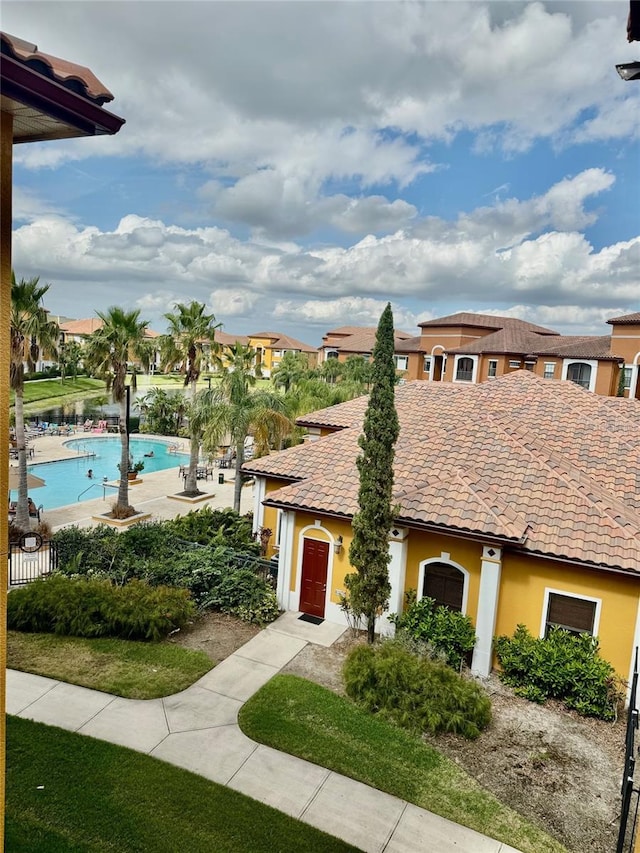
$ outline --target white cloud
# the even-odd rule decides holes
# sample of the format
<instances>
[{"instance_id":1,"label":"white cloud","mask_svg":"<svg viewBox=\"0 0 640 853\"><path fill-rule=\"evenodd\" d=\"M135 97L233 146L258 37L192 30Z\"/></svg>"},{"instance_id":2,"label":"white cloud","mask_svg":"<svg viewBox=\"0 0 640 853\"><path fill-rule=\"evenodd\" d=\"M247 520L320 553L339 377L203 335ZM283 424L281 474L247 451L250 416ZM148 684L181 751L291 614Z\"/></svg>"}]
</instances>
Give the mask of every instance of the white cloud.
<instances>
[{"instance_id":1,"label":"white cloud","mask_svg":"<svg viewBox=\"0 0 640 853\"><path fill-rule=\"evenodd\" d=\"M594 168L550 186L546 192L525 200L512 199L474 210L451 223L431 216L383 236L370 235L347 246L302 247L294 243L239 239L222 228L185 228L134 215L125 216L111 232L83 226L58 216L46 215L16 229L14 236L14 264L19 275L42 275L54 284L62 302L55 311L73 315L79 291L97 307L116 303L142 307L156 318L169 309L171 302L195 299L210 304L218 319L255 320L256 315L272 316L298 328L338 322L373 324L387 300L391 300L398 315L397 325L411 330L425 309L437 317L439 305L458 299L490 308L500 305L582 306L595 314L575 315L575 323L592 327L592 319L608 312L622 313L637 300L637 272L640 267L640 237L596 249L576 227L591 222L594 215L584 208L590 199L612 185L612 175Z\"/></svg>"}]
</instances>

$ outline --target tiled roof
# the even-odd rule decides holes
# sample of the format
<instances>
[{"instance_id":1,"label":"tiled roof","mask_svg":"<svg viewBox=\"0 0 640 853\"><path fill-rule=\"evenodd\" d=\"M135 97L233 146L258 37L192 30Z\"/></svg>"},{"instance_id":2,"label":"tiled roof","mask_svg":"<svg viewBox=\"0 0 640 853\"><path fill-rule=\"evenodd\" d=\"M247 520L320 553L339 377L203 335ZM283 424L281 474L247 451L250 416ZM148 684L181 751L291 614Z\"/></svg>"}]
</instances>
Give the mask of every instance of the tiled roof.
<instances>
[{"instance_id":1,"label":"tiled roof","mask_svg":"<svg viewBox=\"0 0 640 853\"><path fill-rule=\"evenodd\" d=\"M232 346L237 343L247 347L249 340L247 336L237 335L226 333L220 330L215 330L214 336L217 343L223 346Z\"/></svg>"},{"instance_id":2,"label":"tiled roof","mask_svg":"<svg viewBox=\"0 0 640 853\"><path fill-rule=\"evenodd\" d=\"M69 320L60 323L60 328L63 333L76 335L88 336L102 327L102 321L96 317L83 319ZM145 337L150 338L157 338L161 334L148 328L145 331Z\"/></svg>"},{"instance_id":3,"label":"tiled roof","mask_svg":"<svg viewBox=\"0 0 640 853\"><path fill-rule=\"evenodd\" d=\"M422 328L445 326L467 326L492 329L498 330L517 326L542 334L558 334L554 331L516 318L468 312L460 312L444 317L422 322L417 325Z\"/></svg>"},{"instance_id":4,"label":"tiled roof","mask_svg":"<svg viewBox=\"0 0 640 853\"><path fill-rule=\"evenodd\" d=\"M561 357L574 357L588 359L622 361L621 357L613 355L611 351L611 336L559 336L555 338L544 338L539 341L538 345L530 350L530 354L539 355L555 355Z\"/></svg>"},{"instance_id":5,"label":"tiled roof","mask_svg":"<svg viewBox=\"0 0 640 853\"><path fill-rule=\"evenodd\" d=\"M371 353L374 347L377 329L361 329L338 342L325 344L343 353ZM397 348L404 341L412 337L407 333L400 330L394 330L394 346Z\"/></svg>"},{"instance_id":6,"label":"tiled roof","mask_svg":"<svg viewBox=\"0 0 640 853\"><path fill-rule=\"evenodd\" d=\"M560 336L542 336L524 327L518 326L511 326L487 335L479 339L458 347L448 349L446 353L455 354L519 354L524 355L545 344L549 337L553 339Z\"/></svg>"},{"instance_id":7,"label":"tiled roof","mask_svg":"<svg viewBox=\"0 0 640 853\"><path fill-rule=\"evenodd\" d=\"M249 335L249 338L256 338L271 339L271 344L268 349L285 350L298 350L302 352L313 353L317 352L316 348L304 343L285 334L274 332L261 332Z\"/></svg>"},{"instance_id":8,"label":"tiled roof","mask_svg":"<svg viewBox=\"0 0 640 853\"><path fill-rule=\"evenodd\" d=\"M424 350L419 336L408 338L399 341L395 340L394 349L396 353L404 353L423 352Z\"/></svg>"},{"instance_id":9,"label":"tiled roof","mask_svg":"<svg viewBox=\"0 0 640 853\"><path fill-rule=\"evenodd\" d=\"M607 323L614 325L627 325L625 324L633 325L640 324L640 312L636 312L607 320Z\"/></svg>"},{"instance_id":10,"label":"tiled roof","mask_svg":"<svg viewBox=\"0 0 640 853\"><path fill-rule=\"evenodd\" d=\"M76 93L100 105L113 100L113 95L93 73L89 68L68 61L39 51L36 45L4 32L0 34L2 43L2 50L42 74L70 89Z\"/></svg>"},{"instance_id":11,"label":"tiled roof","mask_svg":"<svg viewBox=\"0 0 640 853\"><path fill-rule=\"evenodd\" d=\"M640 572L640 405L639 401L596 397L571 382L548 382L526 371L517 371L492 382L466 386L415 381L396 388L396 401L401 426L394 467L394 501L399 507L396 522L410 526L464 532L509 544L524 551L591 565ZM268 496L268 504L350 517L357 507L358 476L355 460L359 452L357 440L367 398L360 398L305 417L309 425L338 424L345 428L318 440L244 464L251 473L295 481Z\"/></svg>"}]
</instances>

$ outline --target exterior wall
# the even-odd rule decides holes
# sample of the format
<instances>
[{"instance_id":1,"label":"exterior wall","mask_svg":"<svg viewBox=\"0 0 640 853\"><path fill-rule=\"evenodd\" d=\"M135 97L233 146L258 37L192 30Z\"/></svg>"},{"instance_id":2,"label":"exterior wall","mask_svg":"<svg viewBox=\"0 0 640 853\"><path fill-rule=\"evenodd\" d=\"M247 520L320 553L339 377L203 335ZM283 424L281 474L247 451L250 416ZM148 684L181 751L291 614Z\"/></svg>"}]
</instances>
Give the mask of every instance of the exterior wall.
<instances>
[{"instance_id":1,"label":"exterior wall","mask_svg":"<svg viewBox=\"0 0 640 853\"><path fill-rule=\"evenodd\" d=\"M630 670L640 595L640 579L601 570L593 570L506 551L503 555L501 591L496 629L496 635L511 635L519 623L525 624L534 636L541 636L541 627L546 616L544 612L545 590L549 589L602 600L598 631L602 656L612 664L620 676L627 680Z\"/></svg>"},{"instance_id":2,"label":"exterior wall","mask_svg":"<svg viewBox=\"0 0 640 853\"><path fill-rule=\"evenodd\" d=\"M444 562L451 562L461 567L469 573L465 612L475 622L478 605L482 551L482 544L467 539L445 536L440 534L409 530L405 590L416 590L419 599L421 595L420 582L423 576L419 566L426 560L438 560Z\"/></svg>"},{"instance_id":3,"label":"exterior wall","mask_svg":"<svg viewBox=\"0 0 640 853\"><path fill-rule=\"evenodd\" d=\"M271 529L273 532L268 545L266 556L268 558L272 557L278 550L276 543L278 519L278 509L264 505L263 512L262 526ZM267 480L265 484L265 497L283 487L284 483L281 481Z\"/></svg>"},{"instance_id":4,"label":"exterior wall","mask_svg":"<svg viewBox=\"0 0 640 853\"><path fill-rule=\"evenodd\" d=\"M272 343L272 338L264 338L250 337L248 345L254 349L262 351L260 362L262 370L266 378L269 378L272 367L272 353L270 348Z\"/></svg>"},{"instance_id":5,"label":"exterior wall","mask_svg":"<svg viewBox=\"0 0 640 853\"><path fill-rule=\"evenodd\" d=\"M420 330L421 346L427 354L432 351L434 345L439 345L447 349L456 348L473 342L492 333L494 330L490 329L463 327L443 327L431 326Z\"/></svg>"},{"instance_id":6,"label":"exterior wall","mask_svg":"<svg viewBox=\"0 0 640 853\"><path fill-rule=\"evenodd\" d=\"M630 365L634 363L639 363L637 357L640 352L640 324L623 324L612 326L611 353L624 359L626 364Z\"/></svg>"},{"instance_id":7,"label":"exterior wall","mask_svg":"<svg viewBox=\"0 0 640 853\"><path fill-rule=\"evenodd\" d=\"M7 436L9 431L9 388L11 273L12 174L13 116L2 112L0 118L0 336L0 435ZM5 719L6 695L6 620L8 557L7 547L8 539L8 471L9 465L8 446L6 439L0 446L0 611L3 616L0 620L0 803L4 805L6 724ZM0 849L4 849L4 822L0 822Z\"/></svg>"},{"instance_id":8,"label":"exterior wall","mask_svg":"<svg viewBox=\"0 0 640 853\"><path fill-rule=\"evenodd\" d=\"M297 610L299 605L300 580L303 542L304 537L327 542L332 546L340 534L343 538L343 546L340 554L334 554L333 546L329 548L329 563L327 577L327 594L325 615L327 619L338 622L345 622L340 607L340 594L345 592L344 576L353 570L349 563L348 554L352 538L352 529L349 521L322 517L311 513L297 512L295 517L289 589L290 609Z\"/></svg>"}]
</instances>

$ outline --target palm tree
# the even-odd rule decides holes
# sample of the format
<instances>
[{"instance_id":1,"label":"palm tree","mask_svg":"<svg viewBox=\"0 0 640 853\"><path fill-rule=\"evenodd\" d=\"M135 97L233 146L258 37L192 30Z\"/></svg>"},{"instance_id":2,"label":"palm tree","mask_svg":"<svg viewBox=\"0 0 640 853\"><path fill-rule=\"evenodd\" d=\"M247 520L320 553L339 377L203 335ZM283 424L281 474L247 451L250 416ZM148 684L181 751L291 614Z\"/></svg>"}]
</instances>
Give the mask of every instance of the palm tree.
<instances>
[{"instance_id":1,"label":"palm tree","mask_svg":"<svg viewBox=\"0 0 640 853\"><path fill-rule=\"evenodd\" d=\"M343 369L343 364L336 358L329 358L320 366L319 373L324 380L330 384L334 384L338 378L342 375Z\"/></svg>"},{"instance_id":2,"label":"palm tree","mask_svg":"<svg viewBox=\"0 0 640 853\"><path fill-rule=\"evenodd\" d=\"M196 398L198 379L201 373L206 356L218 366L220 362L219 358L220 346L215 339L215 331L221 328L213 314L209 315L205 314L205 304L193 301L188 305L180 303L176 304L175 311L164 315L169 323L169 332L160 338L161 366L166 372L178 366L184 375L184 386L191 389L191 404ZM197 485L197 468L200 451L200 439L198 431L191 430L191 445L190 460L185 482L185 493L195 495L199 493Z\"/></svg>"},{"instance_id":3,"label":"palm tree","mask_svg":"<svg viewBox=\"0 0 640 853\"><path fill-rule=\"evenodd\" d=\"M296 385L309 374L309 366L307 358L299 352L286 351L279 364L272 372L271 376L274 386L277 388L281 387L286 394L292 387Z\"/></svg>"},{"instance_id":4,"label":"palm tree","mask_svg":"<svg viewBox=\"0 0 640 853\"><path fill-rule=\"evenodd\" d=\"M116 505L121 512L132 511L128 499L129 437L127 427L127 390L126 381L128 362L136 358L147 371L151 359L152 349L145 337L148 321L139 321L139 310L127 312L116 306L110 308L105 312L96 312L102 323L101 328L92 333L87 342L85 356L85 361L99 377L103 378L112 392L113 400L120 405L120 421L121 453L119 490ZM135 391L135 372L132 376L131 386Z\"/></svg>"},{"instance_id":5,"label":"palm tree","mask_svg":"<svg viewBox=\"0 0 640 853\"><path fill-rule=\"evenodd\" d=\"M264 390L252 391L256 381L254 364L256 352L253 348L236 343L229 351L219 387L200 392L190 416L195 429L201 431L203 445L210 451L216 450L224 436L230 436L230 442L235 451L235 472L234 509L239 512L242 485L241 468L244 458L245 439L252 434L257 455L265 455L274 446L279 446L283 437L291 431L293 424L286 415L284 399L280 395Z\"/></svg>"},{"instance_id":6,"label":"palm tree","mask_svg":"<svg viewBox=\"0 0 640 853\"><path fill-rule=\"evenodd\" d=\"M12 271L10 331L10 385L15 393L15 427L19 482L15 521L16 526L26 531L30 526L28 506L27 467L24 421L24 368L25 362L30 370L34 369L40 355L56 358L60 331L57 323L48 319L48 315L42 304L42 300L49 289L49 285L39 285L39 276L29 280L21 279L18 283Z\"/></svg>"}]
</instances>

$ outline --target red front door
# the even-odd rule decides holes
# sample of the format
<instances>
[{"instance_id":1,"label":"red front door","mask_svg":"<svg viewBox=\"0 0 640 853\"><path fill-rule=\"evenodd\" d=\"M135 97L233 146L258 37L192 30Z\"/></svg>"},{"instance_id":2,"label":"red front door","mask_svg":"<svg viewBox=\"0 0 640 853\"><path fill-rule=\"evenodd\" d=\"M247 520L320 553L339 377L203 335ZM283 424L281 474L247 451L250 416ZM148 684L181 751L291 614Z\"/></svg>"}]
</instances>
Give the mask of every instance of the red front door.
<instances>
[{"instance_id":1,"label":"red front door","mask_svg":"<svg viewBox=\"0 0 640 853\"><path fill-rule=\"evenodd\" d=\"M328 543L310 539L304 539L303 552L300 603L300 610L304 613L324 618L329 548Z\"/></svg>"}]
</instances>

